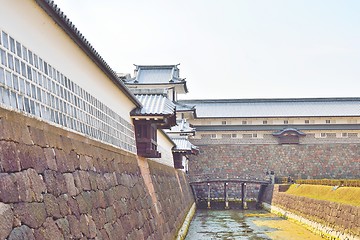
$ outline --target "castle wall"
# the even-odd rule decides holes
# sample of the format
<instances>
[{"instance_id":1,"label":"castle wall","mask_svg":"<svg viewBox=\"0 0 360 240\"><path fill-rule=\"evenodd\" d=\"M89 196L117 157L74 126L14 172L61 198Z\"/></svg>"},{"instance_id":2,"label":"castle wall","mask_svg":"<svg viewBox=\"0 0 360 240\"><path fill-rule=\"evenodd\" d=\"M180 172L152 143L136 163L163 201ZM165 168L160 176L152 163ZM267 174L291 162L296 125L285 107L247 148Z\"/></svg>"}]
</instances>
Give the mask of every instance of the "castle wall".
<instances>
[{"instance_id":1,"label":"castle wall","mask_svg":"<svg viewBox=\"0 0 360 240\"><path fill-rule=\"evenodd\" d=\"M285 192L288 186L282 185L270 185L266 188L264 199L266 203L263 205L272 212L276 213L292 220L298 222L312 231L322 236L327 239L358 239L360 236L360 207L333 202L308 198L305 197L292 195Z\"/></svg>"},{"instance_id":2,"label":"castle wall","mask_svg":"<svg viewBox=\"0 0 360 240\"><path fill-rule=\"evenodd\" d=\"M355 136L353 143L350 138L340 138L337 143L335 138L316 139L310 135L301 139L300 144L292 145L281 145L277 143L275 138L251 139L212 139L208 138L198 139L191 139L192 143L200 147L200 154L196 156L191 156L189 172L191 179L199 179L209 177L213 178L220 177L258 179L267 179L266 172L274 171L276 177L286 177L289 175L294 178L359 178L360 166L360 144ZM242 141L241 144L229 141Z\"/></svg>"},{"instance_id":3,"label":"castle wall","mask_svg":"<svg viewBox=\"0 0 360 240\"><path fill-rule=\"evenodd\" d=\"M172 168L146 159L140 158L129 152L46 123L37 119L25 116L16 112L0 108L0 239L147 239L171 239L175 236L194 200L189 186L183 173Z\"/></svg>"}]
</instances>

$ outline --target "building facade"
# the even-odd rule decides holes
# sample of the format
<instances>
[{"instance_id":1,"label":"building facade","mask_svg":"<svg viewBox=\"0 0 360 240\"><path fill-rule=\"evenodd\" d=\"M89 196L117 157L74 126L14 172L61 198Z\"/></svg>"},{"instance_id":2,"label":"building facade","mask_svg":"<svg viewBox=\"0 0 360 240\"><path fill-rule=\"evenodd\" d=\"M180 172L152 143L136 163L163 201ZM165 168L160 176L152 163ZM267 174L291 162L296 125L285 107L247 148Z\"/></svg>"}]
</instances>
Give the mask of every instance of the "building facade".
<instances>
[{"instance_id":1,"label":"building facade","mask_svg":"<svg viewBox=\"0 0 360 240\"><path fill-rule=\"evenodd\" d=\"M294 179L305 178L360 178L360 114L359 110L360 98L336 98L312 99L250 99L206 100L184 100L179 103L196 106L196 115L188 120L197 129L197 134L191 137L190 141L201 149L199 155L190 157L190 163L189 174L191 179L218 178L268 179L272 171L278 179L290 177Z\"/></svg>"},{"instance_id":2,"label":"building facade","mask_svg":"<svg viewBox=\"0 0 360 240\"><path fill-rule=\"evenodd\" d=\"M186 120L185 114L193 115L195 110L194 106L190 106L178 103L178 95L188 93L186 80L180 77L180 71L178 65L136 65L133 78L128 75L120 75L126 85L144 106L142 110L143 114L143 119L149 119L150 114L154 116L152 121L157 122L161 120L162 124L157 124L156 128L151 128L159 132L155 135L162 137L162 141L156 141L154 138L145 140L151 145L150 141L159 143L158 147L153 144L154 148L162 148L162 151L167 153L166 159L159 155L147 156L155 158L153 160L188 172L188 162L189 156L198 153L198 148L188 140L189 136L193 136L195 131ZM151 126L140 125L141 129L150 129ZM135 117L135 129L140 129L137 125L136 121L141 119ZM162 147L167 144L167 147ZM171 151L165 151L170 149Z\"/></svg>"},{"instance_id":3,"label":"building facade","mask_svg":"<svg viewBox=\"0 0 360 240\"><path fill-rule=\"evenodd\" d=\"M117 77L114 72L67 18L62 13L54 3L46 1L8 1L0 11L0 30L1 34L0 41L0 101L2 106L85 135L89 137L121 148L132 153L136 153L135 137L133 124L129 112L142 105Z\"/></svg>"}]
</instances>

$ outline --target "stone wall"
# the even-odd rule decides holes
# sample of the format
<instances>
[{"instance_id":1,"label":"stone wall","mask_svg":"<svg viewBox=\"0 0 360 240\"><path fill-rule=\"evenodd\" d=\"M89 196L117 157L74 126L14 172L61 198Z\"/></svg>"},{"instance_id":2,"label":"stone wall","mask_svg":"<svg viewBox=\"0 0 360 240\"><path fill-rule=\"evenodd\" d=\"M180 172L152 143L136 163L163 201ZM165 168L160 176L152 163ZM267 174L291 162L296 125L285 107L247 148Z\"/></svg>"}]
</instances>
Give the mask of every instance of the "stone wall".
<instances>
[{"instance_id":1,"label":"stone wall","mask_svg":"<svg viewBox=\"0 0 360 240\"><path fill-rule=\"evenodd\" d=\"M189 186L183 173L172 168L152 162L116 148L20 114L0 108L0 239L128 239L170 239L174 238L188 210L194 201Z\"/></svg>"},{"instance_id":2,"label":"stone wall","mask_svg":"<svg viewBox=\"0 0 360 240\"><path fill-rule=\"evenodd\" d=\"M321 200L312 199L304 197L287 194L281 185L269 185L267 188L264 200L273 206L281 208L281 214L289 218L291 214L296 216L296 220L308 225L313 231L317 232L325 237L334 236L343 239L356 239L360 238L360 207Z\"/></svg>"},{"instance_id":3,"label":"stone wall","mask_svg":"<svg viewBox=\"0 0 360 240\"><path fill-rule=\"evenodd\" d=\"M286 177L290 175L294 178L360 178L360 144L356 143L348 143L344 144L336 143L287 145L269 144L202 144L202 141L191 141L200 148L200 154L196 156L191 156L189 163L189 173L192 180L210 177L211 178L222 178L229 177L233 178L266 179L266 171L274 171L276 176L281 177Z\"/></svg>"}]
</instances>

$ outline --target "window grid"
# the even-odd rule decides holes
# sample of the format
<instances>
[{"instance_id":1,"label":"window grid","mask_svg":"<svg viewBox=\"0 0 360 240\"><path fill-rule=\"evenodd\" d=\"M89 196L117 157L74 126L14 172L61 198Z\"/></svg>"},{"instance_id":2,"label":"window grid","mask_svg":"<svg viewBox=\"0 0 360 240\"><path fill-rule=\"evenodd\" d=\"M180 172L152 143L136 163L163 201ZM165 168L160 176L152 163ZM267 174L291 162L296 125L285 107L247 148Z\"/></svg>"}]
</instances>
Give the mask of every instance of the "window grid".
<instances>
[{"instance_id":1,"label":"window grid","mask_svg":"<svg viewBox=\"0 0 360 240\"><path fill-rule=\"evenodd\" d=\"M34 53L0 29L0 103L6 106L32 115L63 126L97 139L112 144L121 148L132 152L136 152L133 125L128 122L108 107L76 84Z\"/></svg>"}]
</instances>

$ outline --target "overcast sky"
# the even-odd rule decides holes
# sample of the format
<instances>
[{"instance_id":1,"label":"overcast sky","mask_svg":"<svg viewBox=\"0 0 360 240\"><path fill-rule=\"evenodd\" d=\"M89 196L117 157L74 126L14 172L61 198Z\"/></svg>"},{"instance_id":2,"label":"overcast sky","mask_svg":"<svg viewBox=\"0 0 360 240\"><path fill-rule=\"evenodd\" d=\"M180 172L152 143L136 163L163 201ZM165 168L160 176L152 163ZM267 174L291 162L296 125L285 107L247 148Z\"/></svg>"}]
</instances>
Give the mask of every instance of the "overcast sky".
<instances>
[{"instance_id":1,"label":"overcast sky","mask_svg":"<svg viewBox=\"0 0 360 240\"><path fill-rule=\"evenodd\" d=\"M110 66L117 72L133 74L134 64L142 65L175 64L180 63L180 75L187 80L189 91L182 99L254 98L323 97L360 97L360 0L354 0L227 0L80 0L55 0L56 3L85 36Z\"/></svg>"}]
</instances>

